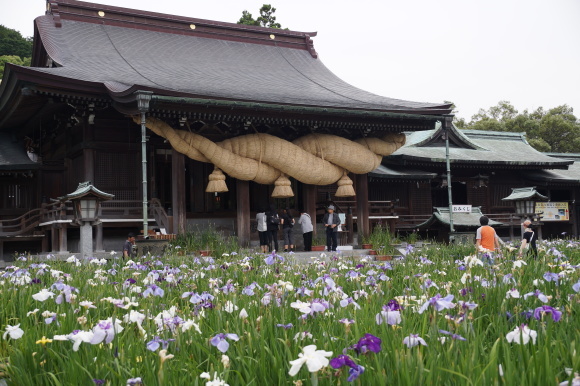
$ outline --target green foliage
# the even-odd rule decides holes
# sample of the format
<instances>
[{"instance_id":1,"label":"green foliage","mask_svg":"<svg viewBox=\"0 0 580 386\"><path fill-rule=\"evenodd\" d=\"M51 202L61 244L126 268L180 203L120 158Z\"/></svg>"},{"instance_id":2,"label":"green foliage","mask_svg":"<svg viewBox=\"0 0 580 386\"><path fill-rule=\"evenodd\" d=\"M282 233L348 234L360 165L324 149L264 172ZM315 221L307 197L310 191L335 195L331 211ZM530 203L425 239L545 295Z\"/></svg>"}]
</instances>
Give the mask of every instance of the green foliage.
<instances>
[{"instance_id":1,"label":"green foliage","mask_svg":"<svg viewBox=\"0 0 580 386\"><path fill-rule=\"evenodd\" d=\"M31 61L31 57L26 57L22 58L18 56L14 55L2 55L4 56L0 56L0 81L2 78L4 73L5 65L6 63L10 63L23 66L30 66Z\"/></svg>"},{"instance_id":2,"label":"green foliage","mask_svg":"<svg viewBox=\"0 0 580 386\"><path fill-rule=\"evenodd\" d=\"M276 9L269 4L263 4L259 11L261 15L256 19L254 19L251 13L246 10L243 11L242 16L236 24L252 25L266 27L276 29L282 28L280 24L276 22L276 18L273 14L275 13Z\"/></svg>"},{"instance_id":3,"label":"green foliage","mask_svg":"<svg viewBox=\"0 0 580 386\"><path fill-rule=\"evenodd\" d=\"M373 245L373 249L377 251L379 255L391 254L396 252L396 251L393 245L398 242L397 238L393 236L388 227L389 226L383 226L380 224L375 226L370 236L364 239L364 243L368 243Z\"/></svg>"},{"instance_id":4,"label":"green foliage","mask_svg":"<svg viewBox=\"0 0 580 386\"><path fill-rule=\"evenodd\" d=\"M8 28L0 24L0 56L9 55L13 55L21 57L30 57L32 53L32 38L26 38L21 35L18 31Z\"/></svg>"},{"instance_id":5,"label":"green foliage","mask_svg":"<svg viewBox=\"0 0 580 386\"><path fill-rule=\"evenodd\" d=\"M497 106L493 106L486 110L481 108L467 125L464 121L460 123L456 122L456 126L463 129L468 129L511 132L524 132L530 145L539 151L548 152L575 153L580 152L580 123L573 113L573 109L566 105L559 106L546 111L541 107L532 112L525 111L520 113L507 101L500 101Z\"/></svg>"},{"instance_id":6,"label":"green foliage","mask_svg":"<svg viewBox=\"0 0 580 386\"><path fill-rule=\"evenodd\" d=\"M219 257L225 254L229 253L238 249L238 245L236 237L232 236L226 236L222 233L216 230L214 226L209 226L202 229L197 228L184 234L178 235L176 239L170 243L170 250L178 251L184 254L189 253L197 254L199 251L204 250L211 251L212 256Z\"/></svg>"}]
</instances>

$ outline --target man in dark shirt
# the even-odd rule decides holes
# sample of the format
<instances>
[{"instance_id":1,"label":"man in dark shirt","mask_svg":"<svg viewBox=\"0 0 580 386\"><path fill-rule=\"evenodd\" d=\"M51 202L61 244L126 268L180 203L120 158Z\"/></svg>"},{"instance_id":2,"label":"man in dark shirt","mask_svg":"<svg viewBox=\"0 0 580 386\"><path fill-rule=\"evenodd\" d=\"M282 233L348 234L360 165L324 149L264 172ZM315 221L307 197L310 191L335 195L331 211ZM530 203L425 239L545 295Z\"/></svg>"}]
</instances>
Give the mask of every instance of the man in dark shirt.
<instances>
[{"instance_id":1,"label":"man in dark shirt","mask_svg":"<svg viewBox=\"0 0 580 386\"><path fill-rule=\"evenodd\" d=\"M338 215L334 212L335 206L331 205L327 208L328 212L324 216L322 222L326 228L327 246L327 251L336 251L338 242L338 230L337 226L340 225L340 220Z\"/></svg>"},{"instance_id":2,"label":"man in dark shirt","mask_svg":"<svg viewBox=\"0 0 580 386\"><path fill-rule=\"evenodd\" d=\"M135 237L134 233L129 233L127 239L124 244L123 249L123 257L126 258L133 258L137 255L136 254L133 248L135 244Z\"/></svg>"}]
</instances>

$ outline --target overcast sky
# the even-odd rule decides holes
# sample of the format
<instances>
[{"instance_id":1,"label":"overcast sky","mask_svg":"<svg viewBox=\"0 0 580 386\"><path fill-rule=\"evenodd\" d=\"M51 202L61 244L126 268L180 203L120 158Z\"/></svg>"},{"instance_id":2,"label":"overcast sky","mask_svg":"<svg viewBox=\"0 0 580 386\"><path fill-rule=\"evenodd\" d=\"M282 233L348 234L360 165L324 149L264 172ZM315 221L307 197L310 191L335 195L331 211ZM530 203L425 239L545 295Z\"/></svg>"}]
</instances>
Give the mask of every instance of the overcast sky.
<instances>
[{"instance_id":1,"label":"overcast sky","mask_svg":"<svg viewBox=\"0 0 580 386\"><path fill-rule=\"evenodd\" d=\"M337 75L355 86L384 96L423 102L453 101L457 107L457 115L468 120L481 108L488 108L501 100L508 100L520 111L539 107L550 108L565 104L574 107L576 116L580 117L580 0L335 0L270 0L276 10L277 21L289 29L306 32L318 31L318 36L313 39L320 59ZM109 0L98 3L212 20L236 22L245 9L257 17L262 4L269 0L161 0ZM3 1L3 10L0 14L0 24L18 30L25 36L33 36L33 19L45 13L45 0L21 0L10 2Z\"/></svg>"}]
</instances>

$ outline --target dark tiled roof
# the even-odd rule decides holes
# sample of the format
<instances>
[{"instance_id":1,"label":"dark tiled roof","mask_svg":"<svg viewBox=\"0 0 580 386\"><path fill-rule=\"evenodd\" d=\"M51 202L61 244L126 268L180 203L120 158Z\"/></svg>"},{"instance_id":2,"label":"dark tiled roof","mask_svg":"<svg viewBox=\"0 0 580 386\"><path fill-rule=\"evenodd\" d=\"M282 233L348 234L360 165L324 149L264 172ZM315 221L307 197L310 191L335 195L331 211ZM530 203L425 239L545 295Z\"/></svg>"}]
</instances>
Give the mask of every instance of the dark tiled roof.
<instances>
[{"instance_id":1,"label":"dark tiled roof","mask_svg":"<svg viewBox=\"0 0 580 386\"><path fill-rule=\"evenodd\" d=\"M33 170L38 168L39 164L30 159L27 154L22 143L14 142L8 133L0 133L0 170L9 171Z\"/></svg>"},{"instance_id":2,"label":"dark tiled roof","mask_svg":"<svg viewBox=\"0 0 580 386\"><path fill-rule=\"evenodd\" d=\"M313 34L253 27L242 27L235 24L205 21L67 0L53 1L52 14L39 17L35 21L42 44L50 58L57 64L58 68L34 68L36 72L45 74L53 80L66 79L88 82L100 85L114 98L120 98L138 89L152 90L156 94L283 104L387 111L415 114L444 114L450 112L449 105L412 102L379 96L357 88L343 81L326 68L314 52L310 38ZM98 9L104 10L104 17L98 16ZM188 20L198 26L192 30Z\"/></svg>"},{"instance_id":3,"label":"dark tiled roof","mask_svg":"<svg viewBox=\"0 0 580 386\"><path fill-rule=\"evenodd\" d=\"M393 166L389 166L379 165L376 169L370 172L369 175L372 178L386 179L403 180L429 180L435 178L438 174L409 168Z\"/></svg>"}]
</instances>

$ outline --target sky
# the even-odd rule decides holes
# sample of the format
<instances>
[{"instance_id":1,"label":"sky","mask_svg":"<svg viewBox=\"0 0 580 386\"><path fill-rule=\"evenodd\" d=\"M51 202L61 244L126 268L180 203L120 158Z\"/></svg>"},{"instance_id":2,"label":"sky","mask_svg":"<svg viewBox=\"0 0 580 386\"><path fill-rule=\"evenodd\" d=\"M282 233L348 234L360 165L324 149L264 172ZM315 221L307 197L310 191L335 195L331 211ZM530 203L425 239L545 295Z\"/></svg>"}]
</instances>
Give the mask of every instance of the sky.
<instances>
[{"instance_id":1,"label":"sky","mask_svg":"<svg viewBox=\"0 0 580 386\"><path fill-rule=\"evenodd\" d=\"M315 48L324 64L339 77L357 87L384 96L415 101L438 103L451 100L456 106L456 115L469 121L480 108L487 109L503 100L509 101L521 112L542 107L547 109L566 104L574 108L575 116L580 116L580 0L320 0L269 0L276 9L275 15L284 28L305 32L319 32L313 39ZM259 7L268 0L138 0L94 1L105 4L203 19L236 22L246 9L257 19ZM33 19L45 13L45 0L1 0L3 11L0 15L0 24L19 31L25 36L33 36Z\"/></svg>"}]
</instances>

